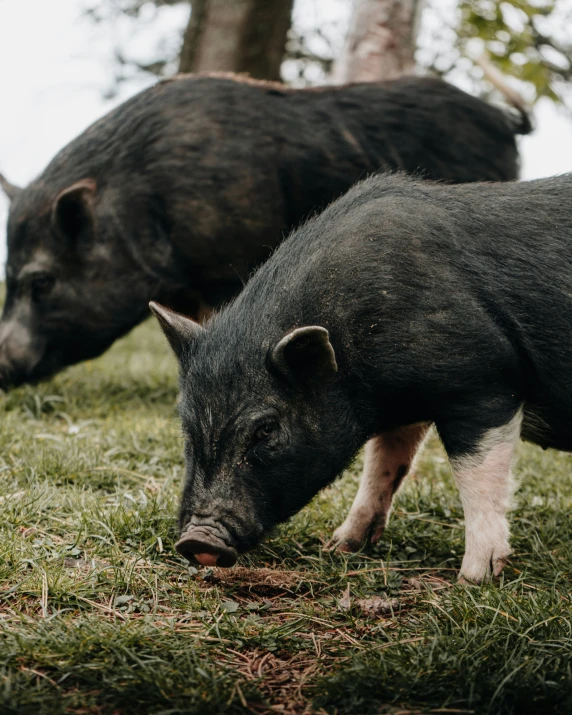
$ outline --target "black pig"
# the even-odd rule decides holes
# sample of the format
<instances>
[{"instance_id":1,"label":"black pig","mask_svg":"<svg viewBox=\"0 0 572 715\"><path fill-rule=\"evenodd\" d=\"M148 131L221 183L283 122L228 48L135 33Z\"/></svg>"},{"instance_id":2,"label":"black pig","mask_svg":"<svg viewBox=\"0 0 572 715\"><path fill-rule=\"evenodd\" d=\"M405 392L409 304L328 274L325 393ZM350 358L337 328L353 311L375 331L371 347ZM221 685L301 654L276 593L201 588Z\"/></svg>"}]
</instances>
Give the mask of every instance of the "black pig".
<instances>
[{"instance_id":1,"label":"black pig","mask_svg":"<svg viewBox=\"0 0 572 715\"><path fill-rule=\"evenodd\" d=\"M7 296L0 332L0 388L49 376L65 366L98 355L147 316L147 302L154 298L197 319L236 294L251 270L265 259L287 231L369 173L384 167L423 172L428 177L456 182L514 179L517 174L517 153L514 135L531 129L525 114L511 116L435 79L409 78L386 83L301 90L225 77L188 76L157 84L102 118L55 157L41 176L22 191L0 179L12 201L8 227Z\"/></svg>"},{"instance_id":2,"label":"black pig","mask_svg":"<svg viewBox=\"0 0 572 715\"><path fill-rule=\"evenodd\" d=\"M369 537L375 542L384 530L394 494L408 471L429 427L434 425L449 455L466 514L466 551L460 573L473 583L500 572L510 552L506 512L509 505L511 459L520 435L542 446L572 451L572 210L572 175L523 183L446 186L395 175L377 176L362 182L284 242L233 303L202 326L158 306L153 308L180 359L182 394L181 410L186 443L187 473L180 514L179 552L202 563L232 564L239 553L252 547L272 526L294 514L345 468L366 441L365 469L358 494L346 522L334 533L334 543L344 550L358 549Z\"/></svg>"}]
</instances>

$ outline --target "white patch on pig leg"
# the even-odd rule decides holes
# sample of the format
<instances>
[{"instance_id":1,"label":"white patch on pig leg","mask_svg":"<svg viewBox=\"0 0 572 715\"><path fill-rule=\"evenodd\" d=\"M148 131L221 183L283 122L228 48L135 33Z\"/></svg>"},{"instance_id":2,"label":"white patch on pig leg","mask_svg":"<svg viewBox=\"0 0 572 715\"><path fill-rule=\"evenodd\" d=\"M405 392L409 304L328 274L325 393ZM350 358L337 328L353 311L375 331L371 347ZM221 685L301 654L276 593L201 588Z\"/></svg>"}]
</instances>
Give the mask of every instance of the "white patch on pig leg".
<instances>
[{"instance_id":1,"label":"white patch on pig leg","mask_svg":"<svg viewBox=\"0 0 572 715\"><path fill-rule=\"evenodd\" d=\"M522 409L504 426L490 430L485 434L475 453L451 461L464 508L466 540L465 552L459 578L472 583L480 583L486 579L500 574L510 553L508 520L506 516L511 504L512 488L511 468L515 447L519 439L522 420Z\"/></svg>"},{"instance_id":2,"label":"white patch on pig leg","mask_svg":"<svg viewBox=\"0 0 572 715\"><path fill-rule=\"evenodd\" d=\"M334 533L329 545L344 551L355 551L360 549L369 537L373 543L378 540L383 533L390 513L393 497L404 478L411 469L415 457L429 429L429 424L419 424L401 428L375 436L366 444L364 467L358 491L346 520Z\"/></svg>"}]
</instances>

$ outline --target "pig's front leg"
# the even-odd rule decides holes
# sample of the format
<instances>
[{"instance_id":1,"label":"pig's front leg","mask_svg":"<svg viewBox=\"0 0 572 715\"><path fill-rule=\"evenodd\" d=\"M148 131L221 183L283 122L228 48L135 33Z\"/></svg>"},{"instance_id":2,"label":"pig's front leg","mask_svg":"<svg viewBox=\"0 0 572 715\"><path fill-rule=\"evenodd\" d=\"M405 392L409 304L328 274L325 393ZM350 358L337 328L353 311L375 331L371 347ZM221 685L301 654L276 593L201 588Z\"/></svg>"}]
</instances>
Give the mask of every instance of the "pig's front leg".
<instances>
[{"instance_id":1,"label":"pig's front leg","mask_svg":"<svg viewBox=\"0 0 572 715\"><path fill-rule=\"evenodd\" d=\"M393 497L404 478L410 470L416 454L429 428L429 424L418 424L383 433L374 437L366 444L364 466L358 492L346 520L334 533L329 545L345 552L351 552L359 550L369 538L373 544L381 537L385 528L391 508Z\"/></svg>"},{"instance_id":2,"label":"pig's front leg","mask_svg":"<svg viewBox=\"0 0 572 715\"><path fill-rule=\"evenodd\" d=\"M519 410L505 425L484 432L470 451L454 456L449 452L456 482L459 488L464 511L466 542L459 579L471 583L479 583L493 576L499 576L510 554L509 527L506 514L509 509L512 491L511 476L511 466L515 448L519 439L523 412ZM446 448L451 440L446 431L442 436Z\"/></svg>"}]
</instances>

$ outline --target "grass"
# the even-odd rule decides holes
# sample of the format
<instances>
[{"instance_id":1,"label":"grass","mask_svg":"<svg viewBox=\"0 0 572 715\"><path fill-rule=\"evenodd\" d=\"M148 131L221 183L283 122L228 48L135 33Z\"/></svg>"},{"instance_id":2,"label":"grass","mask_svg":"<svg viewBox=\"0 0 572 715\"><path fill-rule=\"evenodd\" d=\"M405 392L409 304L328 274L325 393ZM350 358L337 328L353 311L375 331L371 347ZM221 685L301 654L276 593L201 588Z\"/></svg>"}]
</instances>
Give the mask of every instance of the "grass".
<instances>
[{"instance_id":1,"label":"grass","mask_svg":"<svg viewBox=\"0 0 572 715\"><path fill-rule=\"evenodd\" d=\"M330 555L322 546L349 507L357 485L358 465L231 571L189 568L174 551L176 505L183 470L181 441L175 412L177 369L155 325L149 321L100 359L74 368L40 386L22 388L0 398L0 713L255 713L366 715L373 713L572 713L571 525L568 516L572 502L571 457L522 445L517 470L523 482L512 519L515 553L500 582L479 588L456 585L455 576L463 551L463 525L459 499L440 445L434 439L400 496L384 542L355 556Z\"/></svg>"}]
</instances>

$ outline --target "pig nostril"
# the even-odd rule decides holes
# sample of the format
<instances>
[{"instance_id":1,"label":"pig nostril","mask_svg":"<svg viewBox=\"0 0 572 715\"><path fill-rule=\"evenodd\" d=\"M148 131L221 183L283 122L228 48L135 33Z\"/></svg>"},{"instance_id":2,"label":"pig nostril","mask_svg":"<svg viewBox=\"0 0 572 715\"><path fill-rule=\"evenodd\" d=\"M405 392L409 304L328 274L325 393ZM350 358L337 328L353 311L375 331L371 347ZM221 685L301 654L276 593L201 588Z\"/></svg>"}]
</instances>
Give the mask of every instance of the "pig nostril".
<instances>
[{"instance_id":1,"label":"pig nostril","mask_svg":"<svg viewBox=\"0 0 572 715\"><path fill-rule=\"evenodd\" d=\"M218 555L209 553L200 553L194 554L195 559L203 566L216 566L218 558Z\"/></svg>"},{"instance_id":2,"label":"pig nostril","mask_svg":"<svg viewBox=\"0 0 572 715\"><path fill-rule=\"evenodd\" d=\"M208 541L203 538L194 538L190 535L185 534L175 546L178 553L192 563L198 563L205 566L216 566L228 567L234 565L237 559L237 554L235 550L216 540Z\"/></svg>"},{"instance_id":3,"label":"pig nostril","mask_svg":"<svg viewBox=\"0 0 572 715\"><path fill-rule=\"evenodd\" d=\"M206 555L206 546L198 541L193 539L185 539L183 538L177 543L175 547L178 553L191 562L195 560L195 555L201 553L201 555Z\"/></svg>"}]
</instances>

